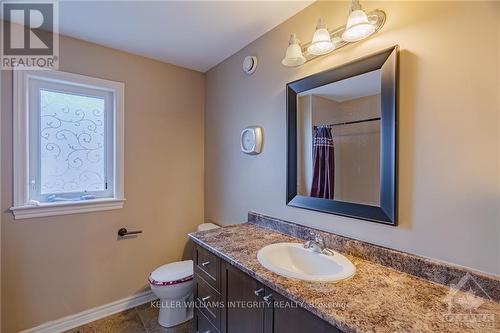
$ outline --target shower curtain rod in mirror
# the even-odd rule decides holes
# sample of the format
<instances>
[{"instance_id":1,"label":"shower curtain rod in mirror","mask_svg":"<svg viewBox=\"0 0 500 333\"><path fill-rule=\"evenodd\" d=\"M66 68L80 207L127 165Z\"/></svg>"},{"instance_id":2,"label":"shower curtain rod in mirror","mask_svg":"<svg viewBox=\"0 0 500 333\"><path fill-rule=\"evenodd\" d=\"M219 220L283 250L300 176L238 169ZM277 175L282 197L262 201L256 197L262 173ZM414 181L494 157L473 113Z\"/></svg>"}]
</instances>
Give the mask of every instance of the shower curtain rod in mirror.
<instances>
[{"instance_id":1,"label":"shower curtain rod in mirror","mask_svg":"<svg viewBox=\"0 0 500 333\"><path fill-rule=\"evenodd\" d=\"M360 120L352 121L337 123L326 125L327 126L333 127L336 126L346 125L359 123L368 122L381 120L380 116L375 118L371 118ZM313 127L317 127L319 126L315 126ZM323 126L325 126L324 124Z\"/></svg>"}]
</instances>

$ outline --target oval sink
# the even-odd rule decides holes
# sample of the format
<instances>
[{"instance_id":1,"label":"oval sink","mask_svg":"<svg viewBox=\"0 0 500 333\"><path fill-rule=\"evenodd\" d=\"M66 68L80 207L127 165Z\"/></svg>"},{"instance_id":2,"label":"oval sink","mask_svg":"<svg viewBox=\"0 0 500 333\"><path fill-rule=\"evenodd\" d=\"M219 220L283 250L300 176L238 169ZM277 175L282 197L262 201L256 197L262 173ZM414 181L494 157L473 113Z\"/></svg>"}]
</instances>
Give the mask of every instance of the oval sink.
<instances>
[{"instance_id":1,"label":"oval sink","mask_svg":"<svg viewBox=\"0 0 500 333\"><path fill-rule=\"evenodd\" d=\"M258 261L267 269L281 276L308 281L321 282L334 282L349 278L355 274L356 269L352 262L340 253L334 251L332 256L318 253L304 248L300 243L276 243L264 247L258 251L257 256Z\"/></svg>"}]
</instances>

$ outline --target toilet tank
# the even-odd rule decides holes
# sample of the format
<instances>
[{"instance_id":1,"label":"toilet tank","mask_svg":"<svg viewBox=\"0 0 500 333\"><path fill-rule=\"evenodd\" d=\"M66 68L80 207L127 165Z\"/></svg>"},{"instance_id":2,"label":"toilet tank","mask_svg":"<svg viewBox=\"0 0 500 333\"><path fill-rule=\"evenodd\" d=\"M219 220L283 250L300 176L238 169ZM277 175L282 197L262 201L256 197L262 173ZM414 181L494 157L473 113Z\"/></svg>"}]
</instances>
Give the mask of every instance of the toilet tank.
<instances>
[{"instance_id":1,"label":"toilet tank","mask_svg":"<svg viewBox=\"0 0 500 333\"><path fill-rule=\"evenodd\" d=\"M218 225L211 223L205 223L198 225L197 230L198 231L204 231L213 229L220 228Z\"/></svg>"}]
</instances>

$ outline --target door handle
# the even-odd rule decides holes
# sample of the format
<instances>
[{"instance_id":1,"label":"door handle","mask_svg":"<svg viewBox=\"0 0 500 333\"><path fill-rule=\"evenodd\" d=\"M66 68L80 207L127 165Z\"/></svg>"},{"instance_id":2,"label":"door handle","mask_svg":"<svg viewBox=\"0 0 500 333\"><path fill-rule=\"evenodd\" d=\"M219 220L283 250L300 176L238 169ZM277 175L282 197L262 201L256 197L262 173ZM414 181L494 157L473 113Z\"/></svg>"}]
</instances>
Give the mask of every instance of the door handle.
<instances>
[{"instance_id":1,"label":"door handle","mask_svg":"<svg viewBox=\"0 0 500 333\"><path fill-rule=\"evenodd\" d=\"M211 298L211 295L204 297L201 299L203 303L204 302L205 302Z\"/></svg>"},{"instance_id":2,"label":"door handle","mask_svg":"<svg viewBox=\"0 0 500 333\"><path fill-rule=\"evenodd\" d=\"M125 228L120 228L118 231L118 236L123 237L129 235L138 234L142 233L142 230L134 231L129 231Z\"/></svg>"},{"instance_id":3,"label":"door handle","mask_svg":"<svg viewBox=\"0 0 500 333\"><path fill-rule=\"evenodd\" d=\"M267 302L271 300L273 295L271 294L264 296L263 299L266 303Z\"/></svg>"},{"instance_id":4,"label":"door handle","mask_svg":"<svg viewBox=\"0 0 500 333\"><path fill-rule=\"evenodd\" d=\"M264 288L259 288L261 289L254 290L254 294L257 296L260 296L261 294L264 290Z\"/></svg>"},{"instance_id":5,"label":"door handle","mask_svg":"<svg viewBox=\"0 0 500 333\"><path fill-rule=\"evenodd\" d=\"M205 261L207 262L203 262L202 265L201 263L202 267L205 267L209 265L210 263L210 261Z\"/></svg>"}]
</instances>

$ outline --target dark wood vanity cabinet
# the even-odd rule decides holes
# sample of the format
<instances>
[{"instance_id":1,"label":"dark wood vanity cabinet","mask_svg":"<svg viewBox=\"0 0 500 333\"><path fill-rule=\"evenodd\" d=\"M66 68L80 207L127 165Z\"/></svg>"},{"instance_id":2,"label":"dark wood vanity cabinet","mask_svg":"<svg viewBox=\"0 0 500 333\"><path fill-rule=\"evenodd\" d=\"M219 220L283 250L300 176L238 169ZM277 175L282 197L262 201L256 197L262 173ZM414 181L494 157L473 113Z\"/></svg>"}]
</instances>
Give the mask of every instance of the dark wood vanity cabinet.
<instances>
[{"instance_id":1,"label":"dark wood vanity cabinet","mask_svg":"<svg viewBox=\"0 0 500 333\"><path fill-rule=\"evenodd\" d=\"M341 333L340 330L319 318L308 311L295 304L290 307L287 305L290 301L281 295L273 292L273 306L268 309L266 313L266 333L307 333L311 332L318 333Z\"/></svg>"},{"instance_id":2,"label":"dark wood vanity cabinet","mask_svg":"<svg viewBox=\"0 0 500 333\"><path fill-rule=\"evenodd\" d=\"M248 275L199 246L195 246L194 253L194 265L195 283L194 296L197 306L194 312L193 331L197 333L307 333L311 332L320 333L339 333L340 331L318 317L264 285Z\"/></svg>"},{"instance_id":3,"label":"dark wood vanity cabinet","mask_svg":"<svg viewBox=\"0 0 500 333\"><path fill-rule=\"evenodd\" d=\"M262 304L259 304L266 291L263 285L241 271L227 263L223 262L222 267L222 277L223 293L226 304L226 308L224 316L224 332L253 333L264 333L264 328L265 312Z\"/></svg>"}]
</instances>

